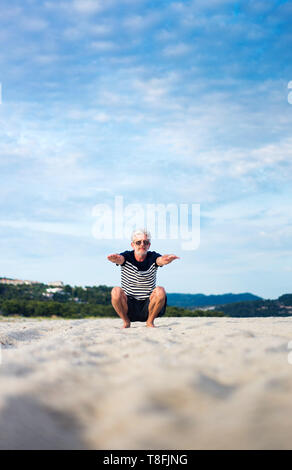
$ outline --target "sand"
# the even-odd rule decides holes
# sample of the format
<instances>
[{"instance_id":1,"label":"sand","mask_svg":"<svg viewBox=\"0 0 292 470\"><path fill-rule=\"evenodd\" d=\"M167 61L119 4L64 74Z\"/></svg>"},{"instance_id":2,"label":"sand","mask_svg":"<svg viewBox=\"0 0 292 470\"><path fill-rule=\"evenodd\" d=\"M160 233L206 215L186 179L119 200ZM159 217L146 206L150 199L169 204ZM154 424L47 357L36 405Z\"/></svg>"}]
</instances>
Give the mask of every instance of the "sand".
<instances>
[{"instance_id":1,"label":"sand","mask_svg":"<svg viewBox=\"0 0 292 470\"><path fill-rule=\"evenodd\" d=\"M288 343L292 338L292 318L162 318L156 320L157 329L146 328L144 323L133 323L130 329L121 329L121 319L42 320L38 319L13 319L0 321L1 362L0 367L0 449L251 449L292 449L292 359L290 365Z\"/></svg>"}]
</instances>

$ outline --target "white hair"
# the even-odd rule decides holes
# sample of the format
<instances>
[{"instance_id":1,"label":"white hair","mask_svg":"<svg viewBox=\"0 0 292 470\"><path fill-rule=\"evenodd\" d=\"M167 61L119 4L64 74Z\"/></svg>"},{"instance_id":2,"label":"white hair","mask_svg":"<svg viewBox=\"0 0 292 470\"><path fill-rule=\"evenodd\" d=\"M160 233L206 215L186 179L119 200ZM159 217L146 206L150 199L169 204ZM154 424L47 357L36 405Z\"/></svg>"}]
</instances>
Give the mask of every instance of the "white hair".
<instances>
[{"instance_id":1,"label":"white hair","mask_svg":"<svg viewBox=\"0 0 292 470\"><path fill-rule=\"evenodd\" d=\"M132 243L137 237L137 236L142 235L146 235L148 240L151 241L151 236L150 232L145 229L137 229L139 230L135 230L132 232L131 239Z\"/></svg>"}]
</instances>

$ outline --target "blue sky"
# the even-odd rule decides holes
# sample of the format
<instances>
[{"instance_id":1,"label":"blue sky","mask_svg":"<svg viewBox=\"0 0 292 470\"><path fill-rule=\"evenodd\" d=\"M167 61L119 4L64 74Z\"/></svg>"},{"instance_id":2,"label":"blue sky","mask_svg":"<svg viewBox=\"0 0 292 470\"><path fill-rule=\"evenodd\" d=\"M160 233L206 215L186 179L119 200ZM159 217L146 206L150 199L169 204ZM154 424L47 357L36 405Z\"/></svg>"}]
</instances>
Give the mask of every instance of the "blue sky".
<instances>
[{"instance_id":1,"label":"blue sky","mask_svg":"<svg viewBox=\"0 0 292 470\"><path fill-rule=\"evenodd\" d=\"M0 136L1 202L0 223L1 275L42 281L62 280L73 285L120 285L120 270L105 259L107 254L131 249L126 240L97 240L92 234L94 219L92 211L96 204L113 204L115 196L123 196L125 203L201 204L201 241L198 250L183 251L179 240L153 240L151 249L163 253L175 253L182 259L158 270L158 282L169 292L212 293L251 292L266 298L274 298L291 291L292 271L291 251L292 105L288 103L288 82L292 80L291 2L277 0L200 0L194 1L94 0L2 0L0 6L0 82L2 86L2 102L0 106Z\"/></svg>"}]
</instances>

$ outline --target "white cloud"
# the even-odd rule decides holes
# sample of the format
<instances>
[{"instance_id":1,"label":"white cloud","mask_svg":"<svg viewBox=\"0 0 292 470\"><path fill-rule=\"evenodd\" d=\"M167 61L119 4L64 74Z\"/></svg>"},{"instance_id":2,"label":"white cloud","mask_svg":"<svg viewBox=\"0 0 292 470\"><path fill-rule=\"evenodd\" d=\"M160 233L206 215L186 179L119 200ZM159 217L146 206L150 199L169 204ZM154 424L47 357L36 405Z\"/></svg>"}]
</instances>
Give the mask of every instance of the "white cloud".
<instances>
[{"instance_id":1,"label":"white cloud","mask_svg":"<svg viewBox=\"0 0 292 470\"><path fill-rule=\"evenodd\" d=\"M27 220L0 220L0 227L8 227L18 229L31 230L41 232L52 233L62 235L68 235L82 237L91 237L90 226L84 227L81 223L72 224L68 223L52 222L38 222Z\"/></svg>"},{"instance_id":2,"label":"white cloud","mask_svg":"<svg viewBox=\"0 0 292 470\"><path fill-rule=\"evenodd\" d=\"M135 29L139 29L144 28L144 23L143 16L136 15L126 18L124 21L124 25L126 28Z\"/></svg>"},{"instance_id":3,"label":"white cloud","mask_svg":"<svg viewBox=\"0 0 292 470\"><path fill-rule=\"evenodd\" d=\"M264 0L247 0L242 4L242 8L244 12L248 12L250 14L257 14L261 15L265 14L269 11L274 9L274 1L267 2Z\"/></svg>"},{"instance_id":4,"label":"white cloud","mask_svg":"<svg viewBox=\"0 0 292 470\"><path fill-rule=\"evenodd\" d=\"M25 17L27 18L22 18L22 25L23 29L24 29L31 32L38 32L48 28L48 22L41 18Z\"/></svg>"},{"instance_id":5,"label":"white cloud","mask_svg":"<svg viewBox=\"0 0 292 470\"><path fill-rule=\"evenodd\" d=\"M63 35L66 40L73 40L71 41L77 40L81 38L101 36L108 36L112 31L112 26L108 24L92 24L89 22L83 21L85 22L80 22L76 25L65 28L63 32Z\"/></svg>"},{"instance_id":6,"label":"white cloud","mask_svg":"<svg viewBox=\"0 0 292 470\"><path fill-rule=\"evenodd\" d=\"M91 43L91 47L95 50L100 52L104 52L111 51L117 48L117 46L114 42L110 41L95 41Z\"/></svg>"},{"instance_id":7,"label":"white cloud","mask_svg":"<svg viewBox=\"0 0 292 470\"><path fill-rule=\"evenodd\" d=\"M88 29L91 34L96 35L106 35L111 33L112 31L112 26L109 24L104 24L98 23L100 24L90 25L89 24Z\"/></svg>"},{"instance_id":8,"label":"white cloud","mask_svg":"<svg viewBox=\"0 0 292 470\"><path fill-rule=\"evenodd\" d=\"M81 29L81 28L77 26L78 27L69 27L64 29L63 33L63 37L67 40L72 40L72 41L80 39L85 33L85 31Z\"/></svg>"},{"instance_id":9,"label":"white cloud","mask_svg":"<svg viewBox=\"0 0 292 470\"><path fill-rule=\"evenodd\" d=\"M9 6L6 4L4 4L0 6L0 16L1 20L11 19L15 19L14 20L22 14L23 10L21 7L17 6Z\"/></svg>"},{"instance_id":10,"label":"white cloud","mask_svg":"<svg viewBox=\"0 0 292 470\"><path fill-rule=\"evenodd\" d=\"M77 12L83 14L92 14L97 13L103 10L105 6L105 2L103 2L99 0L73 0L72 4L72 8Z\"/></svg>"},{"instance_id":11,"label":"white cloud","mask_svg":"<svg viewBox=\"0 0 292 470\"><path fill-rule=\"evenodd\" d=\"M61 58L56 54L37 54L32 57L32 59L33 61L41 65L44 65L51 64L58 61Z\"/></svg>"},{"instance_id":12,"label":"white cloud","mask_svg":"<svg viewBox=\"0 0 292 470\"><path fill-rule=\"evenodd\" d=\"M137 103L141 102L141 98L148 105L153 106L153 108L161 107L161 111L168 109L173 103L173 97L171 94L174 88L177 84L179 80L179 73L169 73L161 76L155 76L155 75L148 79L142 78L137 78L133 80L130 80L130 83L134 92L138 92L138 94L134 97ZM143 70L142 73L143 76Z\"/></svg>"},{"instance_id":13,"label":"white cloud","mask_svg":"<svg viewBox=\"0 0 292 470\"><path fill-rule=\"evenodd\" d=\"M105 123L111 120L111 116L109 114L101 112L100 112L93 115L93 120L94 120L101 123Z\"/></svg>"},{"instance_id":14,"label":"white cloud","mask_svg":"<svg viewBox=\"0 0 292 470\"><path fill-rule=\"evenodd\" d=\"M238 263L238 251L242 249L246 263L250 258L250 264L254 265L254 257L258 256L262 256L269 260L274 256L277 258L286 253L290 257L291 251L292 221L290 207L291 196L284 191L280 191L277 193L269 192L252 194L248 194L244 197L226 202L218 205L214 208L207 208L203 203L201 207L201 214L204 219L204 227L202 230L202 239L206 247L210 247L211 251L214 246L223 248L228 246L228 252L236 252L236 258ZM248 252L244 249L248 246Z\"/></svg>"},{"instance_id":15,"label":"white cloud","mask_svg":"<svg viewBox=\"0 0 292 470\"><path fill-rule=\"evenodd\" d=\"M126 104L124 95L122 95L116 92L110 91L105 89L101 91L99 91L98 103L99 102L103 104L103 105L116 106L122 106Z\"/></svg>"},{"instance_id":16,"label":"white cloud","mask_svg":"<svg viewBox=\"0 0 292 470\"><path fill-rule=\"evenodd\" d=\"M191 11L205 10L209 10L211 11L216 9L217 8L222 8L222 7L230 5L230 6L234 6L234 0L208 0L207 2L204 0L192 0L188 2L174 2L170 5L173 10L184 13Z\"/></svg>"},{"instance_id":17,"label":"white cloud","mask_svg":"<svg viewBox=\"0 0 292 470\"><path fill-rule=\"evenodd\" d=\"M181 56L189 53L192 49L192 48L189 44L185 43L180 43L176 44L172 44L164 48L163 51L164 55L169 56Z\"/></svg>"},{"instance_id":18,"label":"white cloud","mask_svg":"<svg viewBox=\"0 0 292 470\"><path fill-rule=\"evenodd\" d=\"M148 102L156 103L167 94L169 89L167 85L165 80L156 78L154 78L147 81L137 80L134 81L134 87L141 92L145 101Z\"/></svg>"},{"instance_id":19,"label":"white cloud","mask_svg":"<svg viewBox=\"0 0 292 470\"><path fill-rule=\"evenodd\" d=\"M169 41L175 39L177 35L177 33L173 31L169 31L165 29L162 29L156 34L156 38L160 41Z\"/></svg>"},{"instance_id":20,"label":"white cloud","mask_svg":"<svg viewBox=\"0 0 292 470\"><path fill-rule=\"evenodd\" d=\"M157 12L154 11L150 12L144 12L143 15L139 15L139 14L127 16L123 21L123 25L126 29L131 30L134 32L140 31L154 26L163 19L161 12Z\"/></svg>"}]
</instances>

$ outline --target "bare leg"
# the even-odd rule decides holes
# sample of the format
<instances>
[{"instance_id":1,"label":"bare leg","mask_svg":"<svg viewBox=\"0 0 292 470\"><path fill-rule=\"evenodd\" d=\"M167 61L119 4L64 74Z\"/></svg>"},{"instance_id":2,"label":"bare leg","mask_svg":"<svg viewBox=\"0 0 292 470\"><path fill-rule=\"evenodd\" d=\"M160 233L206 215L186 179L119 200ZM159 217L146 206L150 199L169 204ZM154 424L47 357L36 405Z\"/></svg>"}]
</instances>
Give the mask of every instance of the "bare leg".
<instances>
[{"instance_id":1,"label":"bare leg","mask_svg":"<svg viewBox=\"0 0 292 470\"><path fill-rule=\"evenodd\" d=\"M154 327L154 320L158 315L161 310L162 309L165 302L166 295L165 291L163 287L156 287L151 294L150 297L149 308L148 306L149 313L148 318L146 322L146 326L149 327Z\"/></svg>"},{"instance_id":2,"label":"bare leg","mask_svg":"<svg viewBox=\"0 0 292 470\"><path fill-rule=\"evenodd\" d=\"M114 287L111 292L111 299L113 307L124 323L122 328L129 328L130 326L130 321L127 314L128 310L127 297L123 290L119 287Z\"/></svg>"}]
</instances>

